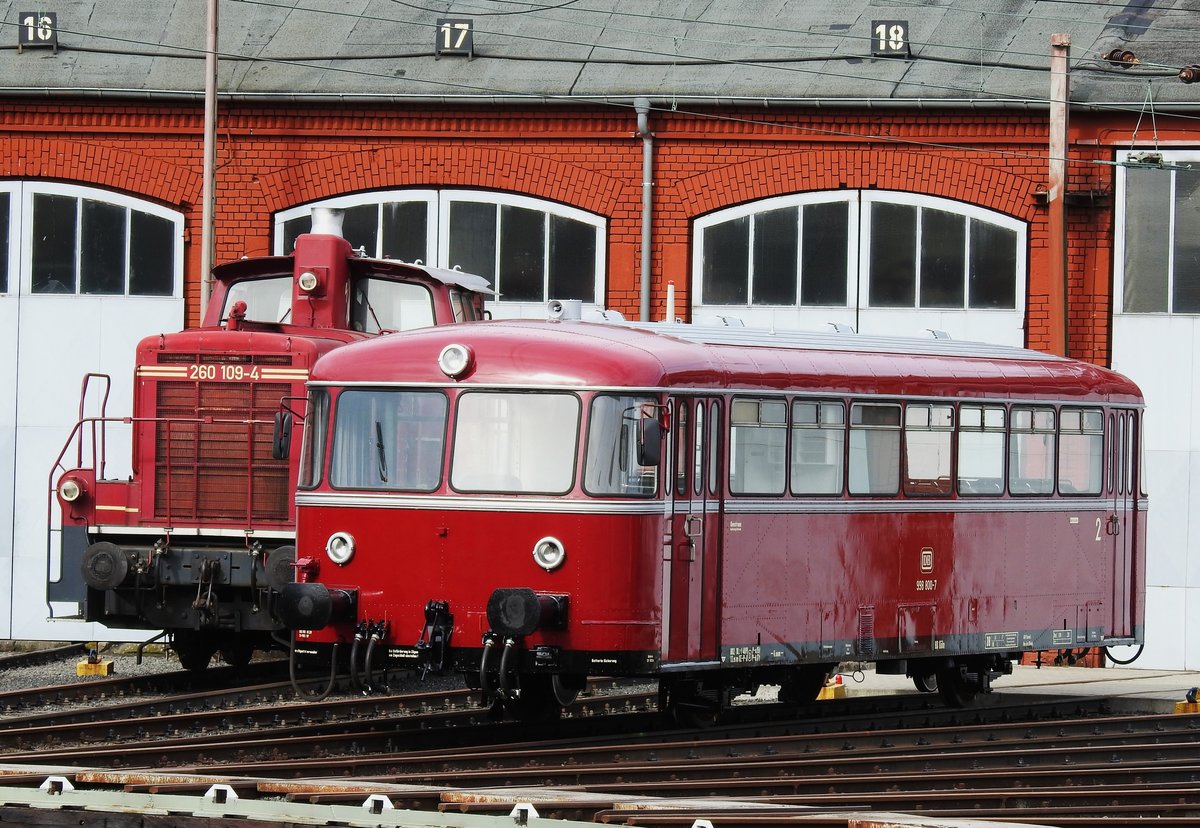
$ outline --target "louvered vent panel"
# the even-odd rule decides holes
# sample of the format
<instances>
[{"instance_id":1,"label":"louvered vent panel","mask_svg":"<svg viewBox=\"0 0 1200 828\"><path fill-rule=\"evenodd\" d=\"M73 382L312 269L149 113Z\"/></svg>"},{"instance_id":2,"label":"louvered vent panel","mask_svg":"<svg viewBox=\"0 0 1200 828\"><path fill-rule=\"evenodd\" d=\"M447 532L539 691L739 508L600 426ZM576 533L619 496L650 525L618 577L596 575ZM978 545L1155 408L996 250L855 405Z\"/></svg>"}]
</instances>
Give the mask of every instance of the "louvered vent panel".
<instances>
[{"instance_id":1,"label":"louvered vent panel","mask_svg":"<svg viewBox=\"0 0 1200 828\"><path fill-rule=\"evenodd\" d=\"M870 656L875 654L875 619L873 606L860 606L858 610L858 650L860 656Z\"/></svg>"},{"instance_id":2,"label":"louvered vent panel","mask_svg":"<svg viewBox=\"0 0 1200 828\"><path fill-rule=\"evenodd\" d=\"M272 421L282 398L291 392L287 382L229 382L162 381L158 382L158 417L176 421L158 424L156 439L156 517L175 523L182 521L286 521L288 516L288 461L271 458ZM229 422L194 422L206 418ZM244 420L261 421L251 427Z\"/></svg>"}]
</instances>

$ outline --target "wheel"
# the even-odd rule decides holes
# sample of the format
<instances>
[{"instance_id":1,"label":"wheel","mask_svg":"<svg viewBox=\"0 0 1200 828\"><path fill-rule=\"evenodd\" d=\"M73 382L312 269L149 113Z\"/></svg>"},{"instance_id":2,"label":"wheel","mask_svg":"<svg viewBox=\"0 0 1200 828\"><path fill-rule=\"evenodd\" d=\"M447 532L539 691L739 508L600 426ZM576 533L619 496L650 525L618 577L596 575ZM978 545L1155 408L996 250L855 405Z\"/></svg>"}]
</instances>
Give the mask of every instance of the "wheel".
<instances>
[{"instance_id":1,"label":"wheel","mask_svg":"<svg viewBox=\"0 0 1200 828\"><path fill-rule=\"evenodd\" d=\"M243 637L240 637L221 646L219 651L222 659L226 664L235 667L243 667L250 663L255 650L253 642Z\"/></svg>"},{"instance_id":2,"label":"wheel","mask_svg":"<svg viewBox=\"0 0 1200 828\"><path fill-rule=\"evenodd\" d=\"M519 678L519 693L516 699L507 699L502 702L505 714L509 717L526 722L548 722L560 718L563 708L557 700L553 684L554 676L546 675L522 674Z\"/></svg>"},{"instance_id":3,"label":"wheel","mask_svg":"<svg viewBox=\"0 0 1200 828\"><path fill-rule=\"evenodd\" d=\"M660 681L659 708L670 724L689 729L697 729L711 727L716 723L721 707L720 702L709 694L703 693L695 681L682 681L672 682Z\"/></svg>"},{"instance_id":4,"label":"wheel","mask_svg":"<svg viewBox=\"0 0 1200 828\"><path fill-rule=\"evenodd\" d=\"M201 672L207 668L218 648L218 644L211 636L191 631L181 631L174 633L171 646L179 658L181 666L186 670L193 672Z\"/></svg>"},{"instance_id":5,"label":"wheel","mask_svg":"<svg viewBox=\"0 0 1200 828\"><path fill-rule=\"evenodd\" d=\"M966 707L973 701L978 692L978 686L967 680L961 668L952 667L938 671L935 678L938 693L944 704L950 707Z\"/></svg>"},{"instance_id":6,"label":"wheel","mask_svg":"<svg viewBox=\"0 0 1200 828\"><path fill-rule=\"evenodd\" d=\"M573 703L586 685L586 676L570 674L556 674L552 677L551 684L554 698L561 707L567 707Z\"/></svg>"},{"instance_id":7,"label":"wheel","mask_svg":"<svg viewBox=\"0 0 1200 828\"><path fill-rule=\"evenodd\" d=\"M796 668L780 686L778 697L780 702L791 705L804 705L815 701L818 695L824 686L832 667L828 665L814 665Z\"/></svg>"},{"instance_id":8,"label":"wheel","mask_svg":"<svg viewBox=\"0 0 1200 828\"><path fill-rule=\"evenodd\" d=\"M923 675L915 675L911 677L917 690L923 693L932 693L938 691L938 680L936 674L927 674Z\"/></svg>"}]
</instances>

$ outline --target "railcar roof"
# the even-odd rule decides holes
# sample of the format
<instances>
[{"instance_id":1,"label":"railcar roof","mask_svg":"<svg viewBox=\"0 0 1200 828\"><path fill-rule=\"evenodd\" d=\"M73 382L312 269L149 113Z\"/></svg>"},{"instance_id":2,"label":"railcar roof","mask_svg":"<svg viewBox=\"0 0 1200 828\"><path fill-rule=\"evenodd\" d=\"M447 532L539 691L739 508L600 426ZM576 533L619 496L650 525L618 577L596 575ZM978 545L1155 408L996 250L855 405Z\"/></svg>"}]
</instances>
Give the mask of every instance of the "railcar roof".
<instances>
[{"instance_id":1,"label":"railcar roof","mask_svg":"<svg viewBox=\"0 0 1200 828\"><path fill-rule=\"evenodd\" d=\"M1020 348L946 340L795 331L777 332L745 328L721 328L677 324L512 320L472 323L393 334L332 352L315 365L311 379L318 383L445 384L447 380L437 367L437 355L450 343L466 344L475 352L475 368L456 384L474 386L738 389L974 398L1021 396L1049 399L1098 399L1140 405L1141 393L1130 380L1103 367Z\"/></svg>"}]
</instances>

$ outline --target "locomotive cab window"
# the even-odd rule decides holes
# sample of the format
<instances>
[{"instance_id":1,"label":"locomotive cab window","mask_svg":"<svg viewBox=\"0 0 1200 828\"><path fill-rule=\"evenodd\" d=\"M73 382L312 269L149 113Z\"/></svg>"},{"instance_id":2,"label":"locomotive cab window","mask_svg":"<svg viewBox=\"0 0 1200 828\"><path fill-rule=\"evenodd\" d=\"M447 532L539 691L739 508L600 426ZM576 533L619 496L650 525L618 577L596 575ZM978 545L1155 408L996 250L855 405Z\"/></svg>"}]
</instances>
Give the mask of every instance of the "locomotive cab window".
<instances>
[{"instance_id":1,"label":"locomotive cab window","mask_svg":"<svg viewBox=\"0 0 1200 828\"><path fill-rule=\"evenodd\" d=\"M852 495L894 495L898 493L900 476L901 409L899 405L858 403L851 406L849 469L849 490Z\"/></svg>"},{"instance_id":2,"label":"locomotive cab window","mask_svg":"<svg viewBox=\"0 0 1200 828\"><path fill-rule=\"evenodd\" d=\"M653 401L650 397L599 395L592 400L589 421L584 478L584 489L588 494L639 497L650 497L658 492L657 466L639 464L639 459L647 456L642 443L651 432L657 436L657 430L644 428L645 419L657 417Z\"/></svg>"},{"instance_id":3,"label":"locomotive cab window","mask_svg":"<svg viewBox=\"0 0 1200 828\"><path fill-rule=\"evenodd\" d=\"M426 286L386 279L368 278L357 279L352 289L351 323L355 330L371 333L390 331L404 331L433 325L435 320L432 294Z\"/></svg>"},{"instance_id":4,"label":"locomotive cab window","mask_svg":"<svg viewBox=\"0 0 1200 828\"><path fill-rule=\"evenodd\" d=\"M1005 452L1006 412L1004 408L996 406L962 405L959 411L958 454L958 470L957 483L960 496L1001 495L1003 491Z\"/></svg>"},{"instance_id":5,"label":"locomotive cab window","mask_svg":"<svg viewBox=\"0 0 1200 828\"><path fill-rule=\"evenodd\" d=\"M568 393L515 393L465 392L458 399L450 483L456 491L474 492L564 494L572 488L581 405L578 397Z\"/></svg>"},{"instance_id":6,"label":"locomotive cab window","mask_svg":"<svg viewBox=\"0 0 1200 828\"><path fill-rule=\"evenodd\" d=\"M952 493L951 468L951 450L953 434L953 407L946 405L919 405L909 404L905 413L905 458L906 462L905 493L909 495L923 495L946 496Z\"/></svg>"},{"instance_id":7,"label":"locomotive cab window","mask_svg":"<svg viewBox=\"0 0 1200 828\"><path fill-rule=\"evenodd\" d=\"M787 405L785 401L748 399L733 399L730 416L731 428L729 471L730 491L735 494L783 495L785 488L785 470L787 427Z\"/></svg>"},{"instance_id":8,"label":"locomotive cab window","mask_svg":"<svg viewBox=\"0 0 1200 828\"><path fill-rule=\"evenodd\" d=\"M227 292L221 318L227 319L235 303L241 301L246 303L245 319L252 321L271 323L291 322L292 274L274 277L242 280L231 284Z\"/></svg>"},{"instance_id":9,"label":"locomotive cab window","mask_svg":"<svg viewBox=\"0 0 1200 828\"><path fill-rule=\"evenodd\" d=\"M334 487L407 491L433 491L440 485L447 412L447 399L440 391L360 390L343 390L337 400L329 480Z\"/></svg>"},{"instance_id":10,"label":"locomotive cab window","mask_svg":"<svg viewBox=\"0 0 1200 828\"><path fill-rule=\"evenodd\" d=\"M839 402L795 401L792 406L791 491L795 495L840 494L843 488L844 450L845 444L845 406Z\"/></svg>"},{"instance_id":11,"label":"locomotive cab window","mask_svg":"<svg viewBox=\"0 0 1200 828\"><path fill-rule=\"evenodd\" d=\"M1101 493L1103 482L1103 452L1104 446L1103 423L1103 412L1098 409L1063 409L1060 414L1060 433L1058 479L1059 493L1066 494L1097 495Z\"/></svg>"},{"instance_id":12,"label":"locomotive cab window","mask_svg":"<svg viewBox=\"0 0 1200 828\"><path fill-rule=\"evenodd\" d=\"M1055 443L1055 411L1051 408L1035 408L1013 407L1011 414L1011 436L1009 448L1009 493L1015 495L1042 495L1052 493L1054 488Z\"/></svg>"}]
</instances>

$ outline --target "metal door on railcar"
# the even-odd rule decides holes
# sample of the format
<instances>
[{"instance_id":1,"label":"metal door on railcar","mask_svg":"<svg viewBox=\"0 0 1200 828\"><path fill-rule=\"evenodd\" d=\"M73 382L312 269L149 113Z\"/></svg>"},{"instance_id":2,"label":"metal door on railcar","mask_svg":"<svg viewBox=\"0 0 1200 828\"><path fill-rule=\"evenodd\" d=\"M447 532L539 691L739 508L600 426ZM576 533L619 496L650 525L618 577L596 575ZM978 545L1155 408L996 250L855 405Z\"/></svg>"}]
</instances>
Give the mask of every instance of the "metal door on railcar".
<instances>
[{"instance_id":1,"label":"metal door on railcar","mask_svg":"<svg viewBox=\"0 0 1200 828\"><path fill-rule=\"evenodd\" d=\"M1134 411L1121 410L1109 413L1109 489L1112 500L1111 511L1104 528L1112 543L1112 616L1108 636L1119 638L1133 636L1134 569L1137 533L1142 529L1137 520L1138 479L1136 462L1137 432L1137 417Z\"/></svg>"},{"instance_id":2,"label":"metal door on railcar","mask_svg":"<svg viewBox=\"0 0 1200 828\"><path fill-rule=\"evenodd\" d=\"M668 444L668 461L671 471L667 478L670 525L667 541L664 545L663 578L663 649L665 661L715 661L719 654L718 602L720 569L720 515L722 408L719 401L707 398L677 397L671 400L671 428Z\"/></svg>"}]
</instances>

